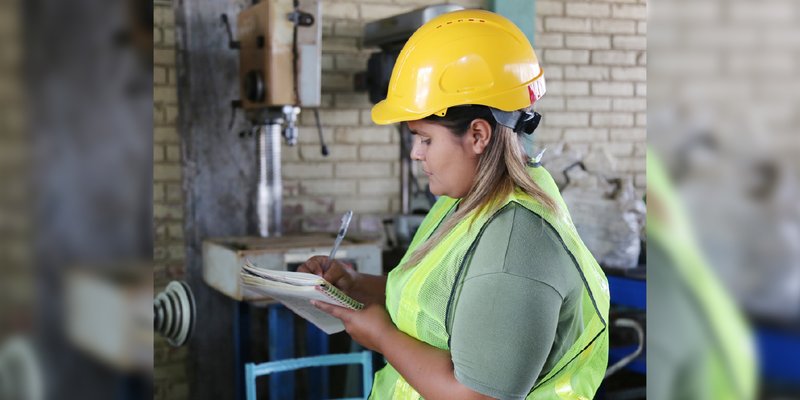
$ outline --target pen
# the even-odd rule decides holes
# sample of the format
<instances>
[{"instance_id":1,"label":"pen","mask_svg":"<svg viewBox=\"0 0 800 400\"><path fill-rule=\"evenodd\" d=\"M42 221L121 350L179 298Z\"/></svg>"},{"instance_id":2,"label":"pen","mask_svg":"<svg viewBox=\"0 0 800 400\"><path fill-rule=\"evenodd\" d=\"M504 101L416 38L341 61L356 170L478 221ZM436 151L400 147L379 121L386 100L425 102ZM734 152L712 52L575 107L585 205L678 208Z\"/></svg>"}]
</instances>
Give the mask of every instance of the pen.
<instances>
[{"instance_id":1,"label":"pen","mask_svg":"<svg viewBox=\"0 0 800 400\"><path fill-rule=\"evenodd\" d=\"M353 211L349 210L344 214L342 218L340 227L333 247L331 250L328 260L324 268L326 272L330 265L333 261L336 253L346 233L350 223L353 215Z\"/></svg>"}]
</instances>

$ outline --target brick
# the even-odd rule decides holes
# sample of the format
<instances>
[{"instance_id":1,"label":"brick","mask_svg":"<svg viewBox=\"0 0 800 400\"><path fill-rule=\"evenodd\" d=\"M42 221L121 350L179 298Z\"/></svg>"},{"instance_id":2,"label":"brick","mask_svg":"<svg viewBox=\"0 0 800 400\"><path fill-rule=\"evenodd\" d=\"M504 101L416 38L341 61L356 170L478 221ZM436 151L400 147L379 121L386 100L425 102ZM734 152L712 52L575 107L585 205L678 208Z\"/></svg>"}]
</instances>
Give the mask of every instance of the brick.
<instances>
[{"instance_id":1,"label":"brick","mask_svg":"<svg viewBox=\"0 0 800 400\"><path fill-rule=\"evenodd\" d=\"M358 18L358 8L356 4L335 1L337 2L327 2L322 6L323 21L330 17L352 19Z\"/></svg>"},{"instance_id":2,"label":"brick","mask_svg":"<svg viewBox=\"0 0 800 400\"><path fill-rule=\"evenodd\" d=\"M319 134L314 119L314 114L312 110L306 110L306 121L301 120L301 124L306 124L299 127L298 134L298 143L303 144L313 144L319 146L320 144ZM324 140L327 145L333 143L333 133L335 128L332 127L327 124L321 115L320 116ZM301 112L302 117L303 112Z\"/></svg>"},{"instance_id":3,"label":"brick","mask_svg":"<svg viewBox=\"0 0 800 400\"><path fill-rule=\"evenodd\" d=\"M647 52L641 52L638 57L637 64L642 66L646 66L647 62Z\"/></svg>"},{"instance_id":4,"label":"brick","mask_svg":"<svg viewBox=\"0 0 800 400\"><path fill-rule=\"evenodd\" d=\"M153 149L153 161L156 162L164 161L165 157L164 146L159 145L155 145Z\"/></svg>"},{"instance_id":5,"label":"brick","mask_svg":"<svg viewBox=\"0 0 800 400\"><path fill-rule=\"evenodd\" d=\"M561 1L540 0L536 2L536 16L560 16L564 14L564 3Z\"/></svg>"},{"instance_id":6,"label":"brick","mask_svg":"<svg viewBox=\"0 0 800 400\"><path fill-rule=\"evenodd\" d=\"M182 239L184 236L184 232L183 227L181 223L169 223L166 227L168 232L168 236L172 238Z\"/></svg>"},{"instance_id":7,"label":"brick","mask_svg":"<svg viewBox=\"0 0 800 400\"><path fill-rule=\"evenodd\" d=\"M322 53L357 53L359 50L358 39L349 37L330 37L328 38L324 38L322 42Z\"/></svg>"},{"instance_id":8,"label":"brick","mask_svg":"<svg viewBox=\"0 0 800 400\"><path fill-rule=\"evenodd\" d=\"M175 44L175 30L173 29L164 29L163 32L163 43L167 46L173 47Z\"/></svg>"},{"instance_id":9,"label":"brick","mask_svg":"<svg viewBox=\"0 0 800 400\"><path fill-rule=\"evenodd\" d=\"M566 99L567 110L574 111L611 111L611 99L602 97L575 97Z\"/></svg>"},{"instance_id":10,"label":"brick","mask_svg":"<svg viewBox=\"0 0 800 400\"><path fill-rule=\"evenodd\" d=\"M535 35L535 42L534 46L537 50L542 49L554 48L559 49L564 47L564 35L560 33L543 33Z\"/></svg>"},{"instance_id":11,"label":"brick","mask_svg":"<svg viewBox=\"0 0 800 400\"><path fill-rule=\"evenodd\" d=\"M646 130L639 128L630 128L628 129L611 129L610 133L610 137L612 141L622 141L641 142L645 142L647 138Z\"/></svg>"},{"instance_id":12,"label":"brick","mask_svg":"<svg viewBox=\"0 0 800 400\"><path fill-rule=\"evenodd\" d=\"M617 170L624 172L645 172L646 168L645 161L643 158L635 157L618 157L616 161Z\"/></svg>"},{"instance_id":13,"label":"brick","mask_svg":"<svg viewBox=\"0 0 800 400\"><path fill-rule=\"evenodd\" d=\"M180 161L181 159L181 151L180 146L176 145L167 145L166 148L166 156L167 160L172 161Z\"/></svg>"},{"instance_id":14,"label":"brick","mask_svg":"<svg viewBox=\"0 0 800 400\"><path fill-rule=\"evenodd\" d=\"M367 20L375 20L384 18L399 14L401 14L411 10L414 6L387 5L369 4L360 4L361 18Z\"/></svg>"},{"instance_id":15,"label":"brick","mask_svg":"<svg viewBox=\"0 0 800 400\"><path fill-rule=\"evenodd\" d=\"M336 57L336 70L345 72L352 71L366 71L368 59L369 55L343 54L337 54Z\"/></svg>"},{"instance_id":16,"label":"brick","mask_svg":"<svg viewBox=\"0 0 800 400\"><path fill-rule=\"evenodd\" d=\"M342 178L380 177L391 176L391 164L384 162L343 162L335 164L335 176Z\"/></svg>"},{"instance_id":17,"label":"brick","mask_svg":"<svg viewBox=\"0 0 800 400\"><path fill-rule=\"evenodd\" d=\"M345 127L335 133L335 138L337 142L346 143L390 143L392 136L399 135L396 128L392 126L383 127L381 126L377 126L373 127L361 127L357 128L351 127Z\"/></svg>"},{"instance_id":18,"label":"brick","mask_svg":"<svg viewBox=\"0 0 800 400\"><path fill-rule=\"evenodd\" d=\"M155 26L160 27L174 26L175 19L174 18L174 13L171 7L154 7L154 16L153 14L154 22L153 20Z\"/></svg>"},{"instance_id":19,"label":"brick","mask_svg":"<svg viewBox=\"0 0 800 400\"><path fill-rule=\"evenodd\" d=\"M647 72L646 68L640 67L612 67L611 70L611 76L613 80L628 81L638 81L642 82L647 80L646 79Z\"/></svg>"},{"instance_id":20,"label":"brick","mask_svg":"<svg viewBox=\"0 0 800 400\"><path fill-rule=\"evenodd\" d=\"M344 37L354 37L359 38L363 36L364 28L364 22L360 21L346 20L339 20L334 22L333 32L335 36ZM327 8L327 3L323 6Z\"/></svg>"},{"instance_id":21,"label":"brick","mask_svg":"<svg viewBox=\"0 0 800 400\"><path fill-rule=\"evenodd\" d=\"M356 180L333 179L315 180L310 180L306 179L301 182L301 193L305 195L329 195L352 194L356 192L357 184Z\"/></svg>"},{"instance_id":22,"label":"brick","mask_svg":"<svg viewBox=\"0 0 800 400\"><path fill-rule=\"evenodd\" d=\"M153 59L154 64L159 65L171 66L175 66L176 60L176 55L175 50L171 49L154 49L153 54L154 58Z\"/></svg>"},{"instance_id":23,"label":"brick","mask_svg":"<svg viewBox=\"0 0 800 400\"><path fill-rule=\"evenodd\" d=\"M176 87L170 86L166 87L155 87L153 90L153 101L157 103L158 102L177 104L177 92Z\"/></svg>"},{"instance_id":24,"label":"brick","mask_svg":"<svg viewBox=\"0 0 800 400\"><path fill-rule=\"evenodd\" d=\"M175 127L154 127L154 143L178 143L180 140L180 138Z\"/></svg>"},{"instance_id":25,"label":"brick","mask_svg":"<svg viewBox=\"0 0 800 400\"><path fill-rule=\"evenodd\" d=\"M173 123L177 122L178 116L178 107L173 105L168 105L165 109L165 122L169 124L173 124Z\"/></svg>"},{"instance_id":26,"label":"brick","mask_svg":"<svg viewBox=\"0 0 800 400\"><path fill-rule=\"evenodd\" d=\"M155 219L164 220L181 220L183 217L183 206L179 204L153 204L153 214Z\"/></svg>"},{"instance_id":27,"label":"brick","mask_svg":"<svg viewBox=\"0 0 800 400\"><path fill-rule=\"evenodd\" d=\"M168 82L173 85L177 84L176 69L174 68L168 68Z\"/></svg>"},{"instance_id":28,"label":"brick","mask_svg":"<svg viewBox=\"0 0 800 400\"><path fill-rule=\"evenodd\" d=\"M600 19L596 19L591 21L591 32L598 33L627 34L632 34L636 33L636 22L628 20Z\"/></svg>"},{"instance_id":29,"label":"brick","mask_svg":"<svg viewBox=\"0 0 800 400\"><path fill-rule=\"evenodd\" d=\"M636 126L645 127L647 124L647 117L646 113L637 113L635 119Z\"/></svg>"},{"instance_id":30,"label":"brick","mask_svg":"<svg viewBox=\"0 0 800 400\"><path fill-rule=\"evenodd\" d=\"M647 84L645 83L637 83L636 86L636 96L646 97L647 95Z\"/></svg>"},{"instance_id":31,"label":"brick","mask_svg":"<svg viewBox=\"0 0 800 400\"><path fill-rule=\"evenodd\" d=\"M358 125L359 110L339 109L320 109L319 114L320 122L323 127L328 126L335 126ZM312 126L316 127L315 117L313 112L301 112L300 116L301 124L305 126Z\"/></svg>"},{"instance_id":32,"label":"brick","mask_svg":"<svg viewBox=\"0 0 800 400\"><path fill-rule=\"evenodd\" d=\"M608 129L603 129L582 128L578 129L565 129L563 140L566 142L603 142L608 140Z\"/></svg>"},{"instance_id":33,"label":"brick","mask_svg":"<svg viewBox=\"0 0 800 400\"><path fill-rule=\"evenodd\" d=\"M564 97L556 96L555 93L551 93L548 89L548 94L544 96L541 100L537 101L535 107L537 111L563 111L565 108L565 101Z\"/></svg>"},{"instance_id":34,"label":"brick","mask_svg":"<svg viewBox=\"0 0 800 400\"><path fill-rule=\"evenodd\" d=\"M545 50L543 59L547 63L576 64L588 64L590 55L589 50L566 50L549 49Z\"/></svg>"},{"instance_id":35,"label":"brick","mask_svg":"<svg viewBox=\"0 0 800 400\"><path fill-rule=\"evenodd\" d=\"M612 12L612 17L617 18L623 18L641 20L647 20L647 10L646 5L615 4L611 6Z\"/></svg>"},{"instance_id":36,"label":"brick","mask_svg":"<svg viewBox=\"0 0 800 400\"><path fill-rule=\"evenodd\" d=\"M153 181L176 181L181 179L181 170L179 165L175 165L155 164L153 171Z\"/></svg>"},{"instance_id":37,"label":"brick","mask_svg":"<svg viewBox=\"0 0 800 400\"><path fill-rule=\"evenodd\" d=\"M597 35L566 35L566 47L578 49L611 49L611 39L609 36Z\"/></svg>"},{"instance_id":38,"label":"brick","mask_svg":"<svg viewBox=\"0 0 800 400\"><path fill-rule=\"evenodd\" d=\"M167 82L167 72L166 68L162 67L154 67L153 72L153 80L154 84L166 84Z\"/></svg>"},{"instance_id":39,"label":"brick","mask_svg":"<svg viewBox=\"0 0 800 400\"><path fill-rule=\"evenodd\" d=\"M328 178L333 176L333 165L329 163L314 163L305 162L301 163L285 163L282 167L282 173L285 178L290 179L319 178Z\"/></svg>"},{"instance_id":40,"label":"brick","mask_svg":"<svg viewBox=\"0 0 800 400\"><path fill-rule=\"evenodd\" d=\"M386 145L377 144L373 145L361 145L359 151L359 160L369 161L386 160L388 161L398 159L399 155L399 146L390 144Z\"/></svg>"},{"instance_id":41,"label":"brick","mask_svg":"<svg viewBox=\"0 0 800 400\"><path fill-rule=\"evenodd\" d=\"M647 105L646 98L614 98L613 101L613 111L627 111L631 112L642 111L646 111Z\"/></svg>"},{"instance_id":42,"label":"brick","mask_svg":"<svg viewBox=\"0 0 800 400\"><path fill-rule=\"evenodd\" d=\"M169 202L179 202L182 200L183 196L182 186L179 184L166 184L166 200Z\"/></svg>"},{"instance_id":43,"label":"brick","mask_svg":"<svg viewBox=\"0 0 800 400\"><path fill-rule=\"evenodd\" d=\"M583 127L588 125L589 121L589 113L581 112L549 112L545 117L543 114L543 124L550 127Z\"/></svg>"},{"instance_id":44,"label":"brick","mask_svg":"<svg viewBox=\"0 0 800 400\"><path fill-rule=\"evenodd\" d=\"M641 35L646 35L647 31L647 21L641 21L637 22L637 27L636 32Z\"/></svg>"},{"instance_id":45,"label":"brick","mask_svg":"<svg viewBox=\"0 0 800 400\"><path fill-rule=\"evenodd\" d=\"M548 81L548 93L560 95L572 95L577 96L589 94L589 82L573 81Z\"/></svg>"},{"instance_id":46,"label":"brick","mask_svg":"<svg viewBox=\"0 0 800 400\"><path fill-rule=\"evenodd\" d=\"M632 51L610 50L594 50L592 53L592 64L613 65L637 65L637 53Z\"/></svg>"},{"instance_id":47,"label":"brick","mask_svg":"<svg viewBox=\"0 0 800 400\"><path fill-rule=\"evenodd\" d=\"M320 60L321 71L331 71L335 70L334 59L334 55L332 54L322 54Z\"/></svg>"},{"instance_id":48,"label":"brick","mask_svg":"<svg viewBox=\"0 0 800 400\"><path fill-rule=\"evenodd\" d=\"M630 50L646 50L647 46L647 40L646 36L614 36L613 41L613 46L615 49Z\"/></svg>"},{"instance_id":49,"label":"brick","mask_svg":"<svg viewBox=\"0 0 800 400\"><path fill-rule=\"evenodd\" d=\"M572 17L592 17L597 18L608 17L610 14L610 8L608 4L588 3L580 3L570 2L566 4L566 15Z\"/></svg>"},{"instance_id":50,"label":"brick","mask_svg":"<svg viewBox=\"0 0 800 400\"><path fill-rule=\"evenodd\" d=\"M634 151L634 156L639 156L643 157L646 156L647 150L647 143L641 142L643 143L635 143L634 146L635 150Z\"/></svg>"},{"instance_id":51,"label":"brick","mask_svg":"<svg viewBox=\"0 0 800 400\"><path fill-rule=\"evenodd\" d=\"M161 202L164 200L165 196L165 188L163 183L160 183L154 182L153 187L153 198L154 202Z\"/></svg>"},{"instance_id":52,"label":"brick","mask_svg":"<svg viewBox=\"0 0 800 400\"><path fill-rule=\"evenodd\" d=\"M363 179L359 180L358 189L358 194L375 195L395 195L399 193L400 189L400 185L398 180L393 178L384 178L380 179Z\"/></svg>"},{"instance_id":53,"label":"brick","mask_svg":"<svg viewBox=\"0 0 800 400\"><path fill-rule=\"evenodd\" d=\"M335 201L332 196L314 196L306 198L296 198L286 199L283 203L283 210L285 215L291 215L295 213L300 214L329 213L334 212L334 205Z\"/></svg>"},{"instance_id":54,"label":"brick","mask_svg":"<svg viewBox=\"0 0 800 400\"><path fill-rule=\"evenodd\" d=\"M545 17L544 22L545 31L562 32L576 32L580 33L585 32L592 32L592 27L591 20L582 18Z\"/></svg>"},{"instance_id":55,"label":"brick","mask_svg":"<svg viewBox=\"0 0 800 400\"><path fill-rule=\"evenodd\" d=\"M162 43L163 42L162 31L159 27L155 27L153 31L153 41L154 45L158 45Z\"/></svg>"},{"instance_id":56,"label":"brick","mask_svg":"<svg viewBox=\"0 0 800 400\"><path fill-rule=\"evenodd\" d=\"M372 104L369 100L368 93L337 93L334 95L336 107L349 108L367 108L372 106Z\"/></svg>"},{"instance_id":57,"label":"brick","mask_svg":"<svg viewBox=\"0 0 800 400\"><path fill-rule=\"evenodd\" d=\"M593 113L591 117L591 126L598 127L632 127L634 124L634 115L630 113Z\"/></svg>"},{"instance_id":58,"label":"brick","mask_svg":"<svg viewBox=\"0 0 800 400\"><path fill-rule=\"evenodd\" d=\"M592 94L596 96L633 96L634 92L634 87L633 83L625 82L592 82Z\"/></svg>"},{"instance_id":59,"label":"brick","mask_svg":"<svg viewBox=\"0 0 800 400\"><path fill-rule=\"evenodd\" d=\"M337 198L335 203L334 212L339 213L345 212L352 209L355 213L381 213L388 212L389 204L389 197L376 197L372 196L368 197L360 196L362 197L353 197Z\"/></svg>"},{"instance_id":60,"label":"brick","mask_svg":"<svg viewBox=\"0 0 800 400\"><path fill-rule=\"evenodd\" d=\"M610 155L617 157L620 156L632 156L634 149L634 143L616 142L612 142L610 143L599 143L593 144L593 150L600 150L604 151Z\"/></svg>"},{"instance_id":61,"label":"brick","mask_svg":"<svg viewBox=\"0 0 800 400\"><path fill-rule=\"evenodd\" d=\"M323 156L321 153L321 147L319 144L301 145L300 148L300 154L301 160L308 161L329 161L329 162L345 160L352 161L357 159L357 147L353 145L332 144L328 143L327 145L329 152L329 156Z\"/></svg>"},{"instance_id":62,"label":"brick","mask_svg":"<svg viewBox=\"0 0 800 400\"><path fill-rule=\"evenodd\" d=\"M353 88L353 79L351 73L322 71L321 81L322 92L341 91L351 91Z\"/></svg>"},{"instance_id":63,"label":"brick","mask_svg":"<svg viewBox=\"0 0 800 400\"><path fill-rule=\"evenodd\" d=\"M564 75L565 79L575 79L598 80L609 80L609 67L603 66L564 66Z\"/></svg>"},{"instance_id":64,"label":"brick","mask_svg":"<svg viewBox=\"0 0 800 400\"><path fill-rule=\"evenodd\" d=\"M563 80L563 66L557 65L551 65L547 66L545 76L546 74L547 79Z\"/></svg>"}]
</instances>

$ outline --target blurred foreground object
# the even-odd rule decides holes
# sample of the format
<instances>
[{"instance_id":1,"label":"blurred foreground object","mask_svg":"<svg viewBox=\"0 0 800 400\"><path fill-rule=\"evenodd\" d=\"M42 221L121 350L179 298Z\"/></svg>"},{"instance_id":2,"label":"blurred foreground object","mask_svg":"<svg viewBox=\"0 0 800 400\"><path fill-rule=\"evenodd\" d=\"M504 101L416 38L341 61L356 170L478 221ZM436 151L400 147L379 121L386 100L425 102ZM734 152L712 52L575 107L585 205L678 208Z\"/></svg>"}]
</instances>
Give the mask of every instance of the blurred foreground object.
<instances>
[{"instance_id":1,"label":"blurred foreground object","mask_svg":"<svg viewBox=\"0 0 800 400\"><path fill-rule=\"evenodd\" d=\"M648 337L648 399L693 398L754 399L758 388L756 357L750 331L741 313L707 264L694 238L689 221L684 216L681 205L672 188L666 172L654 152L649 151L647 157L647 197L648 207L647 224L648 246L648 331L654 333Z\"/></svg>"},{"instance_id":2,"label":"blurred foreground object","mask_svg":"<svg viewBox=\"0 0 800 400\"><path fill-rule=\"evenodd\" d=\"M172 281L167 286L165 290L158 295L154 301L154 311L155 315L154 324L155 330L166 339L172 346L176 347L184 345L190 339L194 329L196 317L196 308L193 294L187 283L180 281Z\"/></svg>"},{"instance_id":3,"label":"blurred foreground object","mask_svg":"<svg viewBox=\"0 0 800 400\"><path fill-rule=\"evenodd\" d=\"M37 355L29 340L21 336L9 338L5 343L0 345L0 400L42 400L45 396L43 376Z\"/></svg>"},{"instance_id":4,"label":"blurred foreground object","mask_svg":"<svg viewBox=\"0 0 800 400\"><path fill-rule=\"evenodd\" d=\"M587 155L569 149L563 144L558 144L544 153L542 163L552 174L570 211L574 223L581 237L600 265L609 268L631 269L638 265L641 248L641 238L646 211L644 203L636 194L631 177L615 176L607 176L600 171L611 171L613 161L610 156L600 149Z\"/></svg>"},{"instance_id":5,"label":"blurred foreground object","mask_svg":"<svg viewBox=\"0 0 800 400\"><path fill-rule=\"evenodd\" d=\"M153 366L153 343L151 302L153 297L152 274L149 268L115 268L104 271L92 270L75 270L67 275L65 292L66 302L66 329L68 337L75 346L115 369L125 372L149 372Z\"/></svg>"}]
</instances>

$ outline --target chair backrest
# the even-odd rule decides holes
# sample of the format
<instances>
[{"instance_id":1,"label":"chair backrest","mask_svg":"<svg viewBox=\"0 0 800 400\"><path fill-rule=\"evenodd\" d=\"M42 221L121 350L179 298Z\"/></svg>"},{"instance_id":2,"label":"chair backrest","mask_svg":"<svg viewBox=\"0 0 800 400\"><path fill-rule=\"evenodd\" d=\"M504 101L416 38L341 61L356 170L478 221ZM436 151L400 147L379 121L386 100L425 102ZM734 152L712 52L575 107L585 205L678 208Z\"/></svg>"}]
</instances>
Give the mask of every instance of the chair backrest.
<instances>
[{"instance_id":1,"label":"chair backrest","mask_svg":"<svg viewBox=\"0 0 800 400\"><path fill-rule=\"evenodd\" d=\"M340 354L333 354L290 359L260 363L262 364L248 363L245 364L245 374L246 396L248 400L256 400L256 388L255 384L256 378L273 373L289 371L305 368L354 364L361 364L362 368L363 398L365 399L369 396L372 385L372 353L368 351Z\"/></svg>"}]
</instances>

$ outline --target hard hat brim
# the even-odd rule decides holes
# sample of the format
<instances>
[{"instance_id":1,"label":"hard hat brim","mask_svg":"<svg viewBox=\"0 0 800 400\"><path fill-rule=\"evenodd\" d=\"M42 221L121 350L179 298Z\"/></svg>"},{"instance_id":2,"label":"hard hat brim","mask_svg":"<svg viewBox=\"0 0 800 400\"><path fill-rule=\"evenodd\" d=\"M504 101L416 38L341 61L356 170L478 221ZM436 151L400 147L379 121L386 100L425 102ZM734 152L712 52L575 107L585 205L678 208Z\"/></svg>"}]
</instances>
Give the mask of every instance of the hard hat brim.
<instances>
[{"instance_id":1,"label":"hard hat brim","mask_svg":"<svg viewBox=\"0 0 800 400\"><path fill-rule=\"evenodd\" d=\"M388 100L384 99L372 107L371 114L372 121L376 124L381 125L386 125L406 121L412 121L424 118L432 114L433 113L422 113L409 111L391 104Z\"/></svg>"}]
</instances>

